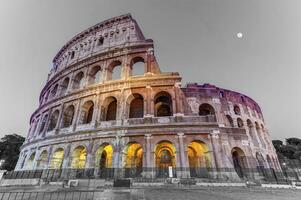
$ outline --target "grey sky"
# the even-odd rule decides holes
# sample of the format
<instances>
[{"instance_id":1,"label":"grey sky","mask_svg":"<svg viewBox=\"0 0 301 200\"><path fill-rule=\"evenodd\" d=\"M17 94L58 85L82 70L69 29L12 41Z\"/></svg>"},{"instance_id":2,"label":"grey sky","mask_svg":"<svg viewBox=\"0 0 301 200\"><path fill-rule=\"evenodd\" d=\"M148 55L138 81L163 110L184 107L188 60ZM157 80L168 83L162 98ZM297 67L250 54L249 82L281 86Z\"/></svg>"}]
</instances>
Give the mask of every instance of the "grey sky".
<instances>
[{"instance_id":1,"label":"grey sky","mask_svg":"<svg viewBox=\"0 0 301 200\"><path fill-rule=\"evenodd\" d=\"M52 59L60 48L77 33L103 20L122 14L131 13L139 24L145 36L155 41L155 53L162 71L177 71L183 76L183 86L187 82L211 83L221 87L241 92L249 96L259 103L263 111L264 116L273 138L301 137L300 119L301 113L301 66L301 25L301 0L144 0L97 0L93 1L61 0L50 0L46 1L34 0L1 0L0 9L0 72L1 76L0 83L0 136L7 134L15 133L26 135L29 127L29 120L30 116L38 106L39 93L44 85L50 68ZM245 35L240 40L236 36L239 31Z\"/></svg>"}]
</instances>

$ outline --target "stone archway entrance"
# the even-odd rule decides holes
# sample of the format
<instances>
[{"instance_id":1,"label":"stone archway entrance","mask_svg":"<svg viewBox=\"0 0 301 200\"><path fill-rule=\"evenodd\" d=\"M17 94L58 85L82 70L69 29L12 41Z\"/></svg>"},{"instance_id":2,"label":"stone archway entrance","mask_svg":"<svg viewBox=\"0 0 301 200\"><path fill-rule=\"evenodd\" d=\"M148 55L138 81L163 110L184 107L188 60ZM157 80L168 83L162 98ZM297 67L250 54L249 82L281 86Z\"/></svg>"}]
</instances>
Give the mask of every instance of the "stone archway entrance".
<instances>
[{"instance_id":1,"label":"stone archway entrance","mask_svg":"<svg viewBox=\"0 0 301 200\"><path fill-rule=\"evenodd\" d=\"M136 177L141 175L142 171L143 161L142 159L143 155L143 151L142 147L139 143L135 142L133 143L129 143L126 147L124 151L123 161L123 165L125 170L125 177Z\"/></svg>"},{"instance_id":2,"label":"stone archway entrance","mask_svg":"<svg viewBox=\"0 0 301 200\"><path fill-rule=\"evenodd\" d=\"M172 170L172 174L174 178L176 175L176 150L174 146L171 142L167 141L162 141L157 144L155 150L155 156L156 176L159 177L169 177L170 170Z\"/></svg>"},{"instance_id":3,"label":"stone archway entrance","mask_svg":"<svg viewBox=\"0 0 301 200\"><path fill-rule=\"evenodd\" d=\"M208 147L204 142L198 141L192 141L188 146L187 152L188 156L190 172L190 175L191 177L208 178L209 173L208 172L209 169L211 165L210 157L208 153Z\"/></svg>"},{"instance_id":4,"label":"stone archway entrance","mask_svg":"<svg viewBox=\"0 0 301 200\"><path fill-rule=\"evenodd\" d=\"M96 153L96 157L95 166L98 172L97 175L102 178L111 177L113 176L113 146L109 144L103 144L97 149Z\"/></svg>"},{"instance_id":5,"label":"stone archway entrance","mask_svg":"<svg viewBox=\"0 0 301 200\"><path fill-rule=\"evenodd\" d=\"M242 149L238 148L239 147L234 147L231 152L232 156L232 157L234 168L237 174L240 178L243 178L247 176L247 170L246 172L247 167L246 158L245 154Z\"/></svg>"}]
</instances>

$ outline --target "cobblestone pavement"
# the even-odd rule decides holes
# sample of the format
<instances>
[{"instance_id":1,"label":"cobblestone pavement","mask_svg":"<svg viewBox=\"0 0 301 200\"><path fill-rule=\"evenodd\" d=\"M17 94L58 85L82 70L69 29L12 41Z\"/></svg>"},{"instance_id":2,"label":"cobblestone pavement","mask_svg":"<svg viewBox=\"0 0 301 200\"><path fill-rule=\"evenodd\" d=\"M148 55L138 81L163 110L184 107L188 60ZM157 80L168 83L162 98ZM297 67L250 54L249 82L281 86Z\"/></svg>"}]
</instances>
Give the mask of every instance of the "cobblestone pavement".
<instances>
[{"instance_id":1,"label":"cobblestone pavement","mask_svg":"<svg viewBox=\"0 0 301 200\"><path fill-rule=\"evenodd\" d=\"M0 200L163 200L161 199L168 200L209 200L297 200L301 199L301 190L281 189L248 188L238 187L206 187L202 188L185 189L181 188L152 188L130 189L112 189L96 190L92 191L88 190L84 191L71 190L49 191L10 191L8 190L0 192Z\"/></svg>"}]
</instances>

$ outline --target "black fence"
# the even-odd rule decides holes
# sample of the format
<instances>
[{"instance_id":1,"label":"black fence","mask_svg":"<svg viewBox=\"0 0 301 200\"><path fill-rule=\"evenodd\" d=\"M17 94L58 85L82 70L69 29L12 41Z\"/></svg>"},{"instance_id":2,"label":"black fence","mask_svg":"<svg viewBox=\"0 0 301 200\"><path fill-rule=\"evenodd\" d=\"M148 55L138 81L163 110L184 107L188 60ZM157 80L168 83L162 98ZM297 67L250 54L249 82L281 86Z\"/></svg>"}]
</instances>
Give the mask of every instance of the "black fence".
<instances>
[{"instance_id":1,"label":"black fence","mask_svg":"<svg viewBox=\"0 0 301 200\"><path fill-rule=\"evenodd\" d=\"M6 172L3 176L4 179L25 179L38 178L47 181L61 181L67 179L105 179L128 178L133 178L142 180L149 179L159 179L172 177L175 178L188 178L201 179L205 181L240 181L255 180L260 181L263 183L288 183L292 181L300 181L300 176L296 174L296 170L292 171L292 170L277 171L273 169L269 168L258 167L254 169L246 168L223 168L218 170L210 168L171 168L173 169L165 168L111 168L97 169L93 168L79 169L51 169L23 171L14 171Z\"/></svg>"}]
</instances>

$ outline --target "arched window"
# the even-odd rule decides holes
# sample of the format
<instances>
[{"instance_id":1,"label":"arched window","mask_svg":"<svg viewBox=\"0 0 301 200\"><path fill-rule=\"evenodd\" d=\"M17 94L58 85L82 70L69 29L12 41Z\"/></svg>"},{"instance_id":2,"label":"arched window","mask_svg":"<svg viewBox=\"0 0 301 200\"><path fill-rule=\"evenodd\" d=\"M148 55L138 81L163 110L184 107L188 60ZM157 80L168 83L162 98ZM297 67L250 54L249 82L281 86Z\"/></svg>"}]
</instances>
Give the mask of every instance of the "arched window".
<instances>
[{"instance_id":1,"label":"arched window","mask_svg":"<svg viewBox=\"0 0 301 200\"><path fill-rule=\"evenodd\" d=\"M85 168L87 153L87 151L85 147L83 146L79 146L75 148L71 156L72 156L71 159L71 168L77 169L81 169Z\"/></svg>"},{"instance_id":2,"label":"arched window","mask_svg":"<svg viewBox=\"0 0 301 200\"><path fill-rule=\"evenodd\" d=\"M48 114L44 115L44 116L41 123L42 123L40 127L39 133L41 134L45 128L46 123L48 118Z\"/></svg>"},{"instance_id":3,"label":"arched window","mask_svg":"<svg viewBox=\"0 0 301 200\"><path fill-rule=\"evenodd\" d=\"M107 80L116 80L121 79L122 65L123 64L119 61L114 61L109 65L108 69L107 78Z\"/></svg>"},{"instance_id":4,"label":"arched window","mask_svg":"<svg viewBox=\"0 0 301 200\"><path fill-rule=\"evenodd\" d=\"M74 107L75 106L71 105L70 106L66 108L63 114L62 128L68 127L72 125L74 114Z\"/></svg>"},{"instance_id":5,"label":"arched window","mask_svg":"<svg viewBox=\"0 0 301 200\"><path fill-rule=\"evenodd\" d=\"M76 77L75 75L73 82L74 80L73 85L73 89L81 89L83 87L84 81L84 73L82 72L78 72L80 73L76 74Z\"/></svg>"},{"instance_id":6,"label":"arched window","mask_svg":"<svg viewBox=\"0 0 301 200\"><path fill-rule=\"evenodd\" d=\"M112 97L111 97L106 100L108 105L107 104L106 115L105 120L108 121L112 120L116 120L117 110L117 102L116 98Z\"/></svg>"},{"instance_id":7,"label":"arched window","mask_svg":"<svg viewBox=\"0 0 301 200\"><path fill-rule=\"evenodd\" d=\"M89 73L88 78L88 82L89 86L90 84L99 83L101 81L102 75L102 70L100 66L94 66Z\"/></svg>"},{"instance_id":8,"label":"arched window","mask_svg":"<svg viewBox=\"0 0 301 200\"><path fill-rule=\"evenodd\" d=\"M33 166L35 157L35 151L34 154L33 152L27 161L26 165L26 169L31 170L33 169L34 165Z\"/></svg>"},{"instance_id":9,"label":"arched window","mask_svg":"<svg viewBox=\"0 0 301 200\"><path fill-rule=\"evenodd\" d=\"M59 113L59 111L57 110L53 112L51 116L49 125L48 127L48 131L51 131L56 127L58 119Z\"/></svg>"},{"instance_id":10,"label":"arched window","mask_svg":"<svg viewBox=\"0 0 301 200\"><path fill-rule=\"evenodd\" d=\"M70 57L72 60L75 56L75 51L72 51Z\"/></svg>"},{"instance_id":11,"label":"arched window","mask_svg":"<svg viewBox=\"0 0 301 200\"><path fill-rule=\"evenodd\" d=\"M101 36L98 40L97 45L99 46L103 45L104 41L104 38Z\"/></svg>"},{"instance_id":12,"label":"arched window","mask_svg":"<svg viewBox=\"0 0 301 200\"><path fill-rule=\"evenodd\" d=\"M234 168L239 177L242 178L246 176L247 163L245 154L242 149L238 148L239 147L234 147L231 152L232 152L232 157Z\"/></svg>"},{"instance_id":13,"label":"arched window","mask_svg":"<svg viewBox=\"0 0 301 200\"><path fill-rule=\"evenodd\" d=\"M50 162L50 168L53 169L60 169L62 166L63 161L64 157L64 149L60 148L58 149L54 152Z\"/></svg>"},{"instance_id":14,"label":"arched window","mask_svg":"<svg viewBox=\"0 0 301 200\"><path fill-rule=\"evenodd\" d=\"M159 117L164 116L172 116L173 112L172 111L172 99L169 93L165 92L161 92L157 94L154 99L155 99L154 104L155 102L155 116Z\"/></svg>"},{"instance_id":15,"label":"arched window","mask_svg":"<svg viewBox=\"0 0 301 200\"><path fill-rule=\"evenodd\" d=\"M226 117L228 121L228 126L234 127L234 125L232 117L230 115L226 115Z\"/></svg>"},{"instance_id":16,"label":"arched window","mask_svg":"<svg viewBox=\"0 0 301 200\"><path fill-rule=\"evenodd\" d=\"M58 87L58 85L57 83L51 91L51 95L50 93L52 99L53 98L56 96L56 95Z\"/></svg>"},{"instance_id":17,"label":"arched window","mask_svg":"<svg viewBox=\"0 0 301 200\"><path fill-rule=\"evenodd\" d=\"M141 57L136 57L131 60L131 75L134 76L140 75L144 75L145 71L145 62L143 58Z\"/></svg>"},{"instance_id":18,"label":"arched window","mask_svg":"<svg viewBox=\"0 0 301 200\"><path fill-rule=\"evenodd\" d=\"M48 153L47 150L44 150L40 155L39 159L37 163L37 168L40 169L44 169L47 165L47 157Z\"/></svg>"},{"instance_id":19,"label":"arched window","mask_svg":"<svg viewBox=\"0 0 301 200\"><path fill-rule=\"evenodd\" d=\"M237 118L237 123L238 127L241 127L239 128L243 127L244 123L243 125L243 122L241 118Z\"/></svg>"},{"instance_id":20,"label":"arched window","mask_svg":"<svg viewBox=\"0 0 301 200\"><path fill-rule=\"evenodd\" d=\"M69 80L70 80L67 76L62 83L61 86L60 96L65 95L66 92L69 84Z\"/></svg>"},{"instance_id":21,"label":"arched window","mask_svg":"<svg viewBox=\"0 0 301 200\"><path fill-rule=\"evenodd\" d=\"M240 115L241 113L240 109L238 105L235 105L234 108L234 112L236 115Z\"/></svg>"},{"instance_id":22,"label":"arched window","mask_svg":"<svg viewBox=\"0 0 301 200\"><path fill-rule=\"evenodd\" d=\"M215 111L214 109L210 104L204 103L205 104L201 104L199 107L199 114L200 116L215 115Z\"/></svg>"},{"instance_id":23,"label":"arched window","mask_svg":"<svg viewBox=\"0 0 301 200\"><path fill-rule=\"evenodd\" d=\"M84 103L82 107L80 119L79 123L82 124L87 124L91 122L92 120L94 108L94 103L92 101L88 101Z\"/></svg>"},{"instance_id":24,"label":"arched window","mask_svg":"<svg viewBox=\"0 0 301 200\"><path fill-rule=\"evenodd\" d=\"M134 99L130 102L130 105L129 118L143 118L144 112L144 102L143 97L139 94L133 94Z\"/></svg>"}]
</instances>

